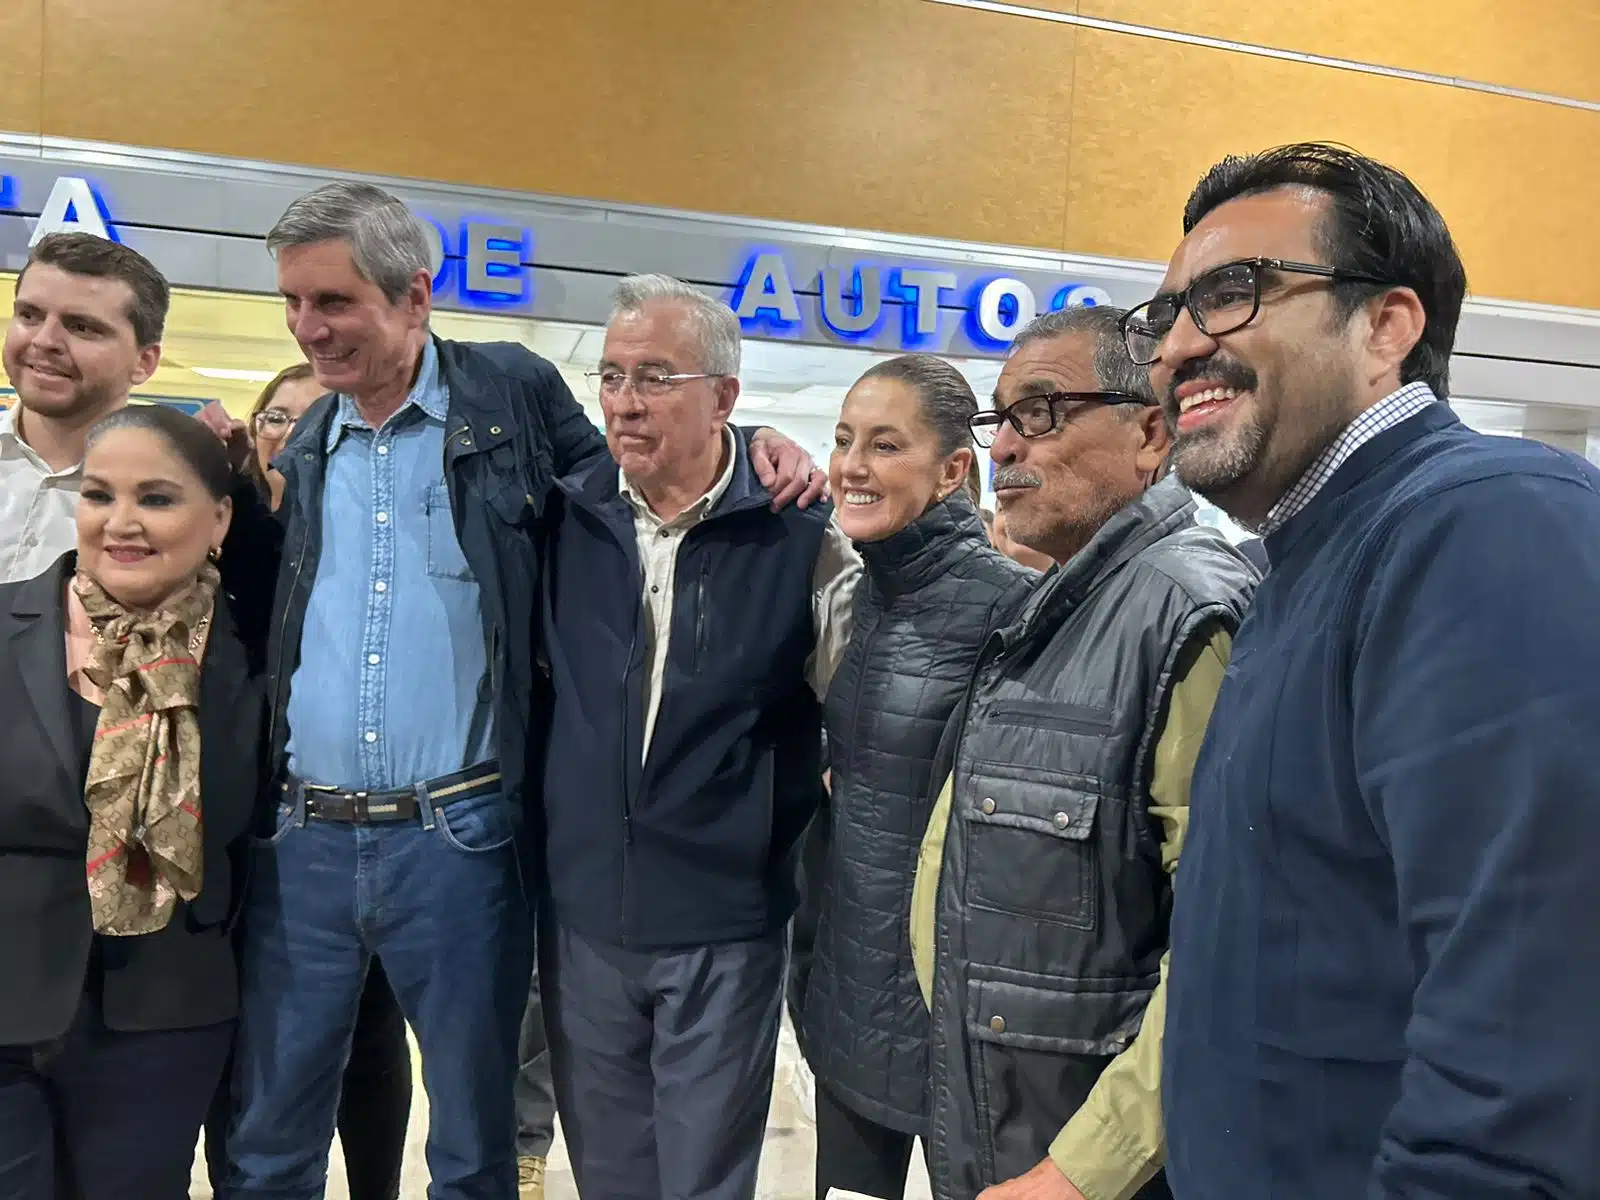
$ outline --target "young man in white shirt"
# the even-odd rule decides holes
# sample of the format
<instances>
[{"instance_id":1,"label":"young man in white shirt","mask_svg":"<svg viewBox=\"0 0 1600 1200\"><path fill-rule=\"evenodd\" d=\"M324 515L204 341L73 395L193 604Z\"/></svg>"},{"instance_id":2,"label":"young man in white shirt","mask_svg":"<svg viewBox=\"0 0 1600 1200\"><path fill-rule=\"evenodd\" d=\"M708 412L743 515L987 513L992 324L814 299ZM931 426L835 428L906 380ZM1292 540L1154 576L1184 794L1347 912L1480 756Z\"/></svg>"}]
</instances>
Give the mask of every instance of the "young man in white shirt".
<instances>
[{"instance_id":1,"label":"young man in white shirt","mask_svg":"<svg viewBox=\"0 0 1600 1200\"><path fill-rule=\"evenodd\" d=\"M4 338L3 363L17 395L12 407L0 412L0 582L29 578L39 574L76 542L73 515L78 496L86 435L95 422L126 404L132 388L145 382L157 369L169 299L168 283L146 258L126 246L86 233L58 233L40 239L18 279L13 314Z\"/></svg>"}]
</instances>

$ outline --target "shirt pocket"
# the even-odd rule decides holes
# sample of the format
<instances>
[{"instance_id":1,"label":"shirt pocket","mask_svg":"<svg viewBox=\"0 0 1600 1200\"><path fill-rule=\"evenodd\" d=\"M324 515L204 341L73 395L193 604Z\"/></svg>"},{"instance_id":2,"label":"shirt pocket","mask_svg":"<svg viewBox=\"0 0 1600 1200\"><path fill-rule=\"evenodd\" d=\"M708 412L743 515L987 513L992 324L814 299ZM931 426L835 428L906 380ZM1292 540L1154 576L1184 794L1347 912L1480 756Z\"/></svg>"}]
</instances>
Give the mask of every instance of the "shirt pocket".
<instances>
[{"instance_id":1,"label":"shirt pocket","mask_svg":"<svg viewBox=\"0 0 1600 1200\"><path fill-rule=\"evenodd\" d=\"M427 572L431 577L473 581L474 577L460 545L453 518L447 484L441 483L429 488L424 497L427 550Z\"/></svg>"},{"instance_id":2,"label":"shirt pocket","mask_svg":"<svg viewBox=\"0 0 1600 1200\"><path fill-rule=\"evenodd\" d=\"M982 761L973 764L961 793L962 819L967 823L968 901L973 907L1090 931L1097 927L1098 846L1095 829L1100 797L1092 782L1084 777L1028 766Z\"/></svg>"}]
</instances>

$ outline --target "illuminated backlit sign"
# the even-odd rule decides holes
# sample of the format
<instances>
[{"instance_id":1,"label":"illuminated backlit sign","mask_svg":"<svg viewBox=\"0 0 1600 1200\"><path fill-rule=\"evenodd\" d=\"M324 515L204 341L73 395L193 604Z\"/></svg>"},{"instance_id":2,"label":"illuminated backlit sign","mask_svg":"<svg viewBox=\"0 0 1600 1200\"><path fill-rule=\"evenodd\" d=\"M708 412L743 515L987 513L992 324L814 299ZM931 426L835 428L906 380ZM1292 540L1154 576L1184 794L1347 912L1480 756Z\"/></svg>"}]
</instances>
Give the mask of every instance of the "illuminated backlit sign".
<instances>
[{"instance_id":1,"label":"illuminated backlit sign","mask_svg":"<svg viewBox=\"0 0 1600 1200\"><path fill-rule=\"evenodd\" d=\"M859 263L848 268L824 267L808 281L809 292L798 291L783 252L761 248L748 255L729 301L748 334L800 338L825 332L825 340L889 342L905 350L945 347L951 341L942 323L953 322L972 349L990 352L1002 350L1039 311L1112 303L1109 294L1099 287L1065 282L1041 296L1024 280L992 273L962 279L950 269Z\"/></svg>"},{"instance_id":2,"label":"illuminated backlit sign","mask_svg":"<svg viewBox=\"0 0 1600 1200\"><path fill-rule=\"evenodd\" d=\"M30 248L47 235L54 233L80 232L115 241L120 240L114 227L103 195L95 185L81 177L63 176L56 179L47 197L44 201L28 244ZM0 176L0 212L19 210L22 201L17 179L11 176Z\"/></svg>"},{"instance_id":3,"label":"illuminated backlit sign","mask_svg":"<svg viewBox=\"0 0 1600 1200\"><path fill-rule=\"evenodd\" d=\"M469 307L494 307L522 305L531 298L530 267L533 249L533 232L525 227L488 221L466 220L453 233L437 220L423 216L420 222L429 241L434 273L433 288L435 295L446 295Z\"/></svg>"}]
</instances>

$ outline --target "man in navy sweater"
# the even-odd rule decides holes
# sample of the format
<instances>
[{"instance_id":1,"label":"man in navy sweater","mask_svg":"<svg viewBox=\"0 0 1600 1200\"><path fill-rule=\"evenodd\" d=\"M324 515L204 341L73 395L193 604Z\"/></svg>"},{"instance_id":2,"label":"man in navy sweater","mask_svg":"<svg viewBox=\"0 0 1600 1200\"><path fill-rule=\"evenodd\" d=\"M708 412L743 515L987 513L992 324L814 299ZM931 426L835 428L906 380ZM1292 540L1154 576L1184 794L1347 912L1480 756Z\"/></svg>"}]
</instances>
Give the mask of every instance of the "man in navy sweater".
<instances>
[{"instance_id":1,"label":"man in navy sweater","mask_svg":"<svg viewBox=\"0 0 1600 1200\"><path fill-rule=\"evenodd\" d=\"M1600 1194L1600 879L1590 853L1600 841L1600 637L1600 471L1537 442L1475 435L1441 401L1466 278L1442 217L1401 173L1341 148L1303 144L1218 163L1196 187L1160 296L1128 314L1123 331L1177 428L1172 462L1184 482L1264 537L1272 567L1239 634L1192 784L1192 826L1177 883L1164 1068L1169 1182L1179 1198L1592 1197Z\"/></svg>"}]
</instances>

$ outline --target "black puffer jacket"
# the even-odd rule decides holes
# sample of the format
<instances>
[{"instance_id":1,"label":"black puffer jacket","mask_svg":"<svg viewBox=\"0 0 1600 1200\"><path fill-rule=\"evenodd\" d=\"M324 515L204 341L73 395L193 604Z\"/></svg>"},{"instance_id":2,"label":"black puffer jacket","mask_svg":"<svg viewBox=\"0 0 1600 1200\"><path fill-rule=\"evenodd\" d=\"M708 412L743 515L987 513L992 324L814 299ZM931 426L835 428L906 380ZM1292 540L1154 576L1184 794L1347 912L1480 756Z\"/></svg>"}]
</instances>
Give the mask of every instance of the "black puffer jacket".
<instances>
[{"instance_id":1,"label":"black puffer jacket","mask_svg":"<svg viewBox=\"0 0 1600 1200\"><path fill-rule=\"evenodd\" d=\"M832 796L825 818L828 845L821 878L817 929L799 1022L803 1048L818 1082L857 1113L885 1126L910 1133L923 1130L928 1066L929 1016L917 984L910 952L908 921L918 853L933 802L932 765L942 732L967 683L984 637L1013 616L1040 577L991 548L980 519L966 492L957 492L887 540L858 544L867 572L857 593L854 636L833 678L825 709L832 774Z\"/></svg>"}]
</instances>

